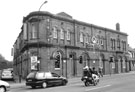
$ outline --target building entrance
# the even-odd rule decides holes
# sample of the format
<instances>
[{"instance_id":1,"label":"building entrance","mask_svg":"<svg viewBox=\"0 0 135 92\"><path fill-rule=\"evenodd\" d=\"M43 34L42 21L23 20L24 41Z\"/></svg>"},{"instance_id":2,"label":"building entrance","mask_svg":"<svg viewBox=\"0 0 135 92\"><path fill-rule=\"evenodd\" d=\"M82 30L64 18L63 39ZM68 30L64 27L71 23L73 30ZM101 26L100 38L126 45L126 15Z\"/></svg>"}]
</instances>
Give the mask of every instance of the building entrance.
<instances>
[{"instance_id":1,"label":"building entrance","mask_svg":"<svg viewBox=\"0 0 135 92\"><path fill-rule=\"evenodd\" d=\"M71 72L72 76L76 76L77 74L77 64L76 57L76 53L72 53L70 56L71 66Z\"/></svg>"}]
</instances>

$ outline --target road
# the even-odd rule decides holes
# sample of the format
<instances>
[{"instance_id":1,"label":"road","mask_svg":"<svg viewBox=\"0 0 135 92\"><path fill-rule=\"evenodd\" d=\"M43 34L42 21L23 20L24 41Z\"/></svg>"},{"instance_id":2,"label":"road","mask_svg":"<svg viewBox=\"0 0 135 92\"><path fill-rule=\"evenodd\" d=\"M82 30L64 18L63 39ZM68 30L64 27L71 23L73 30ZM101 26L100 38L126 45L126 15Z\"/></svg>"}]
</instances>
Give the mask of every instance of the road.
<instances>
[{"instance_id":1,"label":"road","mask_svg":"<svg viewBox=\"0 0 135 92\"><path fill-rule=\"evenodd\" d=\"M106 76L100 79L100 83L96 86L92 86L86 87L84 86L83 81L82 83L79 79L79 82L73 84L69 84L65 86L60 86L54 87L44 88L46 89L39 88L33 89L30 87L23 86L19 88L13 89L12 88L10 92L135 92L134 89L135 91L135 73L131 73L129 74L120 74L122 75L117 74L109 76Z\"/></svg>"}]
</instances>

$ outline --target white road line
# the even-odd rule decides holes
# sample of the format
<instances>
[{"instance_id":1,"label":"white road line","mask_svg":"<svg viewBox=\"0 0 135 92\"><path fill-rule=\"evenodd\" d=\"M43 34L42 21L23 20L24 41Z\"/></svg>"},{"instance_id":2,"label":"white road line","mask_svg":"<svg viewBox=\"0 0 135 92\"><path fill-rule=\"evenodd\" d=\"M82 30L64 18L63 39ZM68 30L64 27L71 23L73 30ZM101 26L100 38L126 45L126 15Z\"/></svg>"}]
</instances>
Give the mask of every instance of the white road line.
<instances>
[{"instance_id":1,"label":"white road line","mask_svg":"<svg viewBox=\"0 0 135 92\"><path fill-rule=\"evenodd\" d=\"M94 87L96 88L87 89L84 91L88 91L98 89L108 87L112 85L104 85L106 86Z\"/></svg>"}]
</instances>

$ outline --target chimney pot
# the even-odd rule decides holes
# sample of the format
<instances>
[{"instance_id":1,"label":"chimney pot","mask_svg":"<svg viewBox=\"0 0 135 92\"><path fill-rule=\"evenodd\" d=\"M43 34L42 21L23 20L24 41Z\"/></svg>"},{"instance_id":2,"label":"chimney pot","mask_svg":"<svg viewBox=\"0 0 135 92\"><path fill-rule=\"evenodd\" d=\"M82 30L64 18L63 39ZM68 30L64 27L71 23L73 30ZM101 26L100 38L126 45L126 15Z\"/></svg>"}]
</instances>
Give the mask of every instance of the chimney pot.
<instances>
[{"instance_id":1,"label":"chimney pot","mask_svg":"<svg viewBox=\"0 0 135 92\"><path fill-rule=\"evenodd\" d=\"M116 23L116 30L119 31L120 31L120 24L118 23Z\"/></svg>"}]
</instances>

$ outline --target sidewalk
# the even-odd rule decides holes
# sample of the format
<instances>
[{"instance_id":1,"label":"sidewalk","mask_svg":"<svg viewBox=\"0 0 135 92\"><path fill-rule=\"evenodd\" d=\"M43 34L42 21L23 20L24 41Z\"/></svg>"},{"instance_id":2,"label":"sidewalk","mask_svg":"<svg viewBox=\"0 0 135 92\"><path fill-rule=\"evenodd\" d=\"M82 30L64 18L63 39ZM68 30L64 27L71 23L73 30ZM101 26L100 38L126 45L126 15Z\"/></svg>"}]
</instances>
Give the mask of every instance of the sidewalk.
<instances>
[{"instance_id":1,"label":"sidewalk","mask_svg":"<svg viewBox=\"0 0 135 92\"><path fill-rule=\"evenodd\" d=\"M13 89L18 88L25 87L25 80L22 80L20 84L19 81L12 83L10 83L10 88Z\"/></svg>"},{"instance_id":2,"label":"sidewalk","mask_svg":"<svg viewBox=\"0 0 135 92\"><path fill-rule=\"evenodd\" d=\"M9 84L11 85L11 89L20 88L26 87L25 82L25 80L22 80L20 84L19 82ZM68 84L66 85L69 85L81 82L81 77L76 77L72 78L69 78L68 80ZM134 73L135 75L135 71L130 71L132 72L124 73L117 74L113 74L109 75L111 74L105 75L103 76L105 77L101 77L101 79L104 78L114 76L116 76L128 74L133 74Z\"/></svg>"}]
</instances>

